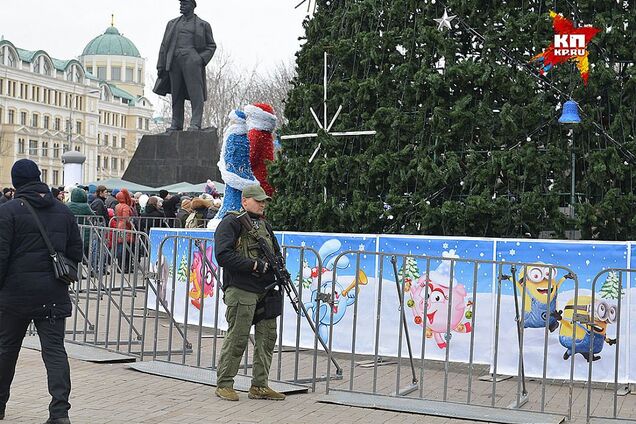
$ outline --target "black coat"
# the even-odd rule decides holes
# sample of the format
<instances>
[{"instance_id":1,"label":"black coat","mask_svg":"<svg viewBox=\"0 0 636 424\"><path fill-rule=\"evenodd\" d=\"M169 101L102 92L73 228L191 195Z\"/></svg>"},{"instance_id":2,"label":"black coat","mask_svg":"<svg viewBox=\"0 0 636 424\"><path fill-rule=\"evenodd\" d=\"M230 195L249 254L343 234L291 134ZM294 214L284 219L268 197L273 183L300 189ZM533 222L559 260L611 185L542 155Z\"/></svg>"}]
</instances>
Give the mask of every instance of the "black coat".
<instances>
[{"instance_id":1,"label":"black coat","mask_svg":"<svg viewBox=\"0 0 636 424\"><path fill-rule=\"evenodd\" d=\"M104 218L103 226L108 226L110 220L107 208L106 207L104 199L100 197L96 197L94 201L90 205L91 209L95 212L95 214Z\"/></svg>"},{"instance_id":2,"label":"black coat","mask_svg":"<svg viewBox=\"0 0 636 424\"><path fill-rule=\"evenodd\" d=\"M43 316L68 317L71 312L71 303L67 285L55 278L49 252L33 217L21 199L27 199L38 215L55 249L77 263L82 261L82 241L76 219L66 205L54 199L45 183L30 183L17 190L15 199L0 207L0 310L7 310L35 317Z\"/></svg>"}]
</instances>

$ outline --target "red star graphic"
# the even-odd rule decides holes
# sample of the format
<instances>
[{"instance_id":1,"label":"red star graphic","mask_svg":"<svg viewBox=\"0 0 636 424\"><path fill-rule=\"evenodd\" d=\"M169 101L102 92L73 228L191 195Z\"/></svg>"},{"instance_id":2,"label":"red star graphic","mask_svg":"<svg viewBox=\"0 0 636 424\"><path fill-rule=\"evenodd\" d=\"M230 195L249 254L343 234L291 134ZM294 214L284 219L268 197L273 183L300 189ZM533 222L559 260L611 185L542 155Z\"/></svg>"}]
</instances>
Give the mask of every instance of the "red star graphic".
<instances>
[{"instance_id":1,"label":"red star graphic","mask_svg":"<svg viewBox=\"0 0 636 424\"><path fill-rule=\"evenodd\" d=\"M560 37L561 40L571 40L570 36L575 35L584 36L584 46L579 45L566 47L560 46L556 48L554 40L544 52L532 58L532 62L541 62L541 74L547 73L552 67L574 59L586 86L588 81L589 69L588 53L587 46L596 35L601 30L590 26L575 28L573 22L564 17L560 14L550 11L550 15L553 20L553 25L555 37Z\"/></svg>"}]
</instances>

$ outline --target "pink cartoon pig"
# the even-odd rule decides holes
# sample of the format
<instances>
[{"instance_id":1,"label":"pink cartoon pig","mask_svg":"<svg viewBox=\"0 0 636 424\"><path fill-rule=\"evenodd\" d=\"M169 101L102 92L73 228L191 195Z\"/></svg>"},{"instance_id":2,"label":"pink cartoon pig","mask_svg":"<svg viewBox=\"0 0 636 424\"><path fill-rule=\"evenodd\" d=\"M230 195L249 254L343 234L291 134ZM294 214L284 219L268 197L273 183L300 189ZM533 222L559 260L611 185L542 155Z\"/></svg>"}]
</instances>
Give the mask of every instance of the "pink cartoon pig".
<instances>
[{"instance_id":1,"label":"pink cartoon pig","mask_svg":"<svg viewBox=\"0 0 636 424\"><path fill-rule=\"evenodd\" d=\"M425 288L428 284L428 302L426 310L426 338L434 337L440 350L448 346L444 337L448 327L449 305L449 286L436 283L429 279L427 283L425 276L421 276L418 280L410 289L413 303L409 302L409 306L411 306L415 317L414 322L419 325L423 324L424 305L426 292ZM450 330L461 333L468 333L472 330L470 322L462 323L461 322L465 315L467 294L464 285L455 282L453 285L450 313Z\"/></svg>"}]
</instances>

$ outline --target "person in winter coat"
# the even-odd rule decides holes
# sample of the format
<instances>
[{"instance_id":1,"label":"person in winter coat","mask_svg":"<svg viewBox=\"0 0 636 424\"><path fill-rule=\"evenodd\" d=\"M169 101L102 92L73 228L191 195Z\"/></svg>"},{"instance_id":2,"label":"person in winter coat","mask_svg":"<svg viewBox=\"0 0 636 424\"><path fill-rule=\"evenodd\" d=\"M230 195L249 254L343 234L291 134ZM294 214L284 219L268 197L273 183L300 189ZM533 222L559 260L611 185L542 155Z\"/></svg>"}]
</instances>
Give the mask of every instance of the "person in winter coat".
<instances>
[{"instance_id":1,"label":"person in winter coat","mask_svg":"<svg viewBox=\"0 0 636 424\"><path fill-rule=\"evenodd\" d=\"M205 221L207 214L208 208L212 205L212 201L207 199L198 198L194 198L191 203L191 207L193 211L187 218L185 228L205 228Z\"/></svg>"},{"instance_id":2,"label":"person in winter coat","mask_svg":"<svg viewBox=\"0 0 636 424\"><path fill-rule=\"evenodd\" d=\"M192 199L188 197L183 197L179 208L175 217L179 220L180 228L185 228L186 222L187 219L192 212L191 205Z\"/></svg>"},{"instance_id":3,"label":"person in winter coat","mask_svg":"<svg viewBox=\"0 0 636 424\"><path fill-rule=\"evenodd\" d=\"M166 217L172 219L176 218L177 210L181 201L181 197L177 195L173 195L165 199L163 203L163 210Z\"/></svg>"},{"instance_id":4,"label":"person in winter coat","mask_svg":"<svg viewBox=\"0 0 636 424\"><path fill-rule=\"evenodd\" d=\"M93 223L90 217L95 215L93 211L87 203L87 194L82 188L74 188L71 193L71 201L66 204L76 218L76 222L80 225L89 226ZM91 231L86 227L83 232L83 240L84 246L83 251L86 258L88 258L89 254Z\"/></svg>"},{"instance_id":5,"label":"person in winter coat","mask_svg":"<svg viewBox=\"0 0 636 424\"><path fill-rule=\"evenodd\" d=\"M105 203L106 207L111 209L115 209L115 207L118 203L118 201L116 197L119 192L120 192L119 189L113 189L110 195L106 198Z\"/></svg>"},{"instance_id":6,"label":"person in winter coat","mask_svg":"<svg viewBox=\"0 0 636 424\"><path fill-rule=\"evenodd\" d=\"M153 196L149 198L149 199L142 215L141 226L140 230L148 234L150 233L150 229L154 227L165 227L165 217L164 212L159 206L160 197Z\"/></svg>"},{"instance_id":7,"label":"person in winter coat","mask_svg":"<svg viewBox=\"0 0 636 424\"><path fill-rule=\"evenodd\" d=\"M67 285L55 278L51 257L34 218L25 204L27 202L32 206L45 229L55 250L78 264L82 259L82 240L75 219L68 207L56 200L47 186L40 181L40 171L34 161L23 158L14 164L11 171L13 184L17 189L15 199L0 207L0 419L3 419L22 341L31 321L35 324L42 347L42 357L48 374L48 388L52 398L49 408L49 424L70 424L68 416L71 385L69 365L64 345L65 329L65 319L71 316L72 306Z\"/></svg>"},{"instance_id":8,"label":"person in winter coat","mask_svg":"<svg viewBox=\"0 0 636 424\"><path fill-rule=\"evenodd\" d=\"M109 246L115 245L115 255L119 264L120 268L124 273L128 273L131 263L130 259L134 241L134 234L130 231L135 229L132 221L135 214L133 207L133 201L127 189L123 189L116 194L117 202L114 212L114 216L110 222L110 227L115 228L119 231L109 233ZM124 255L129 259L124 264ZM124 254L124 249L127 252Z\"/></svg>"},{"instance_id":9,"label":"person in winter coat","mask_svg":"<svg viewBox=\"0 0 636 424\"><path fill-rule=\"evenodd\" d=\"M105 201L107 197L107 188L102 185L97 187L95 194L95 198L90 205L91 209L95 212L96 215L102 217L103 221L102 225L107 226L109 222L110 218L109 219L108 209L105 204Z\"/></svg>"}]
</instances>

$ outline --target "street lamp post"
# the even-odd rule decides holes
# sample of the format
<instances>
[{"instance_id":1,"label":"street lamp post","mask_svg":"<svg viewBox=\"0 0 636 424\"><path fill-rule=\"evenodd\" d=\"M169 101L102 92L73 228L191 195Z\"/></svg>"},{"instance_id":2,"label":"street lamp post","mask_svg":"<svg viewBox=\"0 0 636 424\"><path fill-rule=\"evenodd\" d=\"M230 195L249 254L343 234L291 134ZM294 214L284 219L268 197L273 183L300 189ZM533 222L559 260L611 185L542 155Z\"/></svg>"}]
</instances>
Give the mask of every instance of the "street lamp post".
<instances>
[{"instance_id":1,"label":"street lamp post","mask_svg":"<svg viewBox=\"0 0 636 424\"><path fill-rule=\"evenodd\" d=\"M576 170L575 163L576 158L575 153L575 141L573 128L570 128L569 132L571 143L571 182L570 199L571 217L574 218L575 216L574 206L576 202L575 184L576 184L575 174ZM562 116L558 119L560 124L579 124L581 120L578 110L578 103L572 100L567 100L563 106Z\"/></svg>"}]
</instances>

